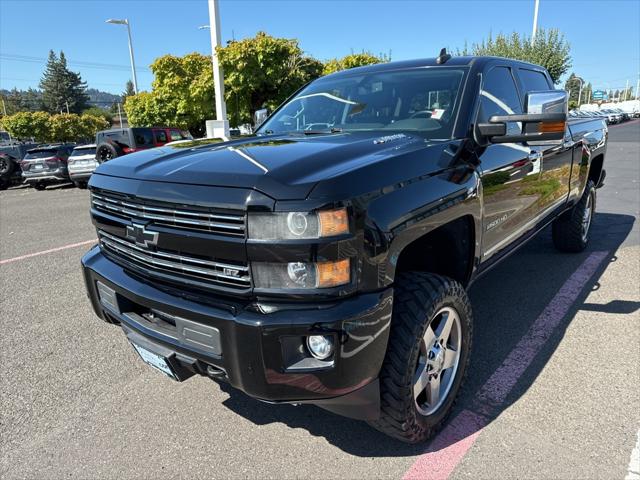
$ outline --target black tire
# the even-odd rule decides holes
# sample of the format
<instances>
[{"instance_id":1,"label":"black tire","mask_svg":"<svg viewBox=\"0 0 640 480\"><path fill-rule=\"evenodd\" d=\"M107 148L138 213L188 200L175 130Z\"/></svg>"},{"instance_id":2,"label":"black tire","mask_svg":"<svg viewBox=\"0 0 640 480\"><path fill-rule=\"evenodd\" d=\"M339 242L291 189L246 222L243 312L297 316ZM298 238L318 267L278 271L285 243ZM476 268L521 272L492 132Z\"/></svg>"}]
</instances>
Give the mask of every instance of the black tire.
<instances>
[{"instance_id":1,"label":"black tire","mask_svg":"<svg viewBox=\"0 0 640 480\"><path fill-rule=\"evenodd\" d=\"M447 419L458 397L465 378L470 357L472 337L472 309L465 290L457 281L438 275L418 272L400 274L396 280L392 321L386 356L380 374L381 411L379 419L370 423L373 427L390 436L408 443L420 443L430 438L440 429ZM452 382L442 401L431 414L425 415L418 409L417 400L414 396L414 380L421 356L420 345L428 327L432 325L436 314L446 308L454 309L458 313L461 340L459 358L455 371L451 374Z\"/></svg>"},{"instance_id":2,"label":"black tire","mask_svg":"<svg viewBox=\"0 0 640 480\"><path fill-rule=\"evenodd\" d=\"M46 186L46 184L42 183L35 183L34 186L35 189L40 191L45 190Z\"/></svg>"},{"instance_id":3,"label":"black tire","mask_svg":"<svg viewBox=\"0 0 640 480\"><path fill-rule=\"evenodd\" d=\"M11 181L3 176L0 176L0 190L5 190L11 185Z\"/></svg>"},{"instance_id":4,"label":"black tire","mask_svg":"<svg viewBox=\"0 0 640 480\"><path fill-rule=\"evenodd\" d=\"M596 188L594 182L589 179L581 198L573 208L563 214L552 223L552 236L555 247L559 250L565 252L575 253L583 251L586 247L588 243L590 234L590 228L595 211L596 205Z\"/></svg>"},{"instance_id":5,"label":"black tire","mask_svg":"<svg viewBox=\"0 0 640 480\"><path fill-rule=\"evenodd\" d=\"M87 187L87 182L83 181L75 181L73 182L75 186L76 187L80 189L86 189Z\"/></svg>"},{"instance_id":6,"label":"black tire","mask_svg":"<svg viewBox=\"0 0 640 480\"><path fill-rule=\"evenodd\" d=\"M11 174L15 169L16 165L15 161L7 155L0 155L0 175L9 178Z\"/></svg>"},{"instance_id":7,"label":"black tire","mask_svg":"<svg viewBox=\"0 0 640 480\"><path fill-rule=\"evenodd\" d=\"M99 144L96 148L96 159L99 163L103 163L112 159L116 158L120 156L124 153L120 147L116 145L107 142Z\"/></svg>"}]
</instances>

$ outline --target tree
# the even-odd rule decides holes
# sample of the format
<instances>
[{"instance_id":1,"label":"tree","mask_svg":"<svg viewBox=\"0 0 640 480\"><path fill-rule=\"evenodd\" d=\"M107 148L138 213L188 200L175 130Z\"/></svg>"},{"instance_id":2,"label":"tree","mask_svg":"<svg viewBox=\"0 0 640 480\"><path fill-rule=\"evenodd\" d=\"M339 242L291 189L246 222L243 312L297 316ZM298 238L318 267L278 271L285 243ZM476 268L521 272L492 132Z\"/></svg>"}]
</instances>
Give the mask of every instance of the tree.
<instances>
[{"instance_id":1,"label":"tree","mask_svg":"<svg viewBox=\"0 0 640 480\"><path fill-rule=\"evenodd\" d=\"M571 74L565 83L564 88L568 93L569 97L569 108L573 109L579 107L578 101L580 98L582 104L582 100L586 100L585 96L580 94L580 90L584 85L584 81L579 77L574 74L576 73L571 73Z\"/></svg>"},{"instance_id":2,"label":"tree","mask_svg":"<svg viewBox=\"0 0 640 480\"><path fill-rule=\"evenodd\" d=\"M83 116L88 115L100 117L104 119L110 126L113 121L113 116L110 111L103 108L97 106L93 106L84 110L82 113Z\"/></svg>"},{"instance_id":3,"label":"tree","mask_svg":"<svg viewBox=\"0 0 640 480\"><path fill-rule=\"evenodd\" d=\"M90 140L94 140L98 131L108 129L112 123L106 120L103 116L88 114L85 111L80 118L80 130L78 139Z\"/></svg>"},{"instance_id":4,"label":"tree","mask_svg":"<svg viewBox=\"0 0 640 480\"><path fill-rule=\"evenodd\" d=\"M67 66L66 57L61 50L59 58L51 49L45 71L40 82L40 87L42 91L42 98L45 109L51 113L65 111L68 106L69 112L80 113L87 105L88 97L86 93L87 88L86 83L82 81L80 74L70 71Z\"/></svg>"},{"instance_id":5,"label":"tree","mask_svg":"<svg viewBox=\"0 0 640 480\"><path fill-rule=\"evenodd\" d=\"M19 112L2 118L1 123L3 128L11 134L14 138L21 139L26 139L33 138L38 141L48 141L50 136L50 116L45 112Z\"/></svg>"},{"instance_id":6,"label":"tree","mask_svg":"<svg viewBox=\"0 0 640 480\"><path fill-rule=\"evenodd\" d=\"M126 83L125 90L121 95L123 102L128 97L132 96L136 94L135 91L133 82L129 79Z\"/></svg>"},{"instance_id":7,"label":"tree","mask_svg":"<svg viewBox=\"0 0 640 480\"><path fill-rule=\"evenodd\" d=\"M253 113L260 108L274 109L300 87L321 75L323 66L321 62L305 55L295 39L275 38L263 32L258 32L255 37L242 40L229 42L226 47L218 47L217 54L225 76L225 98L231 114L233 125L251 121Z\"/></svg>"},{"instance_id":8,"label":"tree","mask_svg":"<svg viewBox=\"0 0 640 480\"><path fill-rule=\"evenodd\" d=\"M353 53L340 59L334 58L325 62L323 70L323 75L325 75L339 71L356 67L388 62L390 61L390 57L385 55L376 56L368 52L364 52L358 53Z\"/></svg>"},{"instance_id":9,"label":"tree","mask_svg":"<svg viewBox=\"0 0 640 480\"><path fill-rule=\"evenodd\" d=\"M193 53L180 57L168 55L157 58L150 66L155 78L152 84L152 91L126 97L124 107L130 126L142 126L167 125L189 129L195 135L203 135L205 130L204 120L214 118L214 95L212 65L210 57L197 53Z\"/></svg>"},{"instance_id":10,"label":"tree","mask_svg":"<svg viewBox=\"0 0 640 480\"><path fill-rule=\"evenodd\" d=\"M508 36L500 34L493 38L491 34L487 40L473 45L470 53L466 48L460 53L487 56L498 56L520 60L543 66L547 69L554 83L557 84L562 76L568 71L572 64L570 53L570 44L565 40L563 35L556 29L545 30L538 29L533 45L530 39L515 32Z\"/></svg>"}]
</instances>

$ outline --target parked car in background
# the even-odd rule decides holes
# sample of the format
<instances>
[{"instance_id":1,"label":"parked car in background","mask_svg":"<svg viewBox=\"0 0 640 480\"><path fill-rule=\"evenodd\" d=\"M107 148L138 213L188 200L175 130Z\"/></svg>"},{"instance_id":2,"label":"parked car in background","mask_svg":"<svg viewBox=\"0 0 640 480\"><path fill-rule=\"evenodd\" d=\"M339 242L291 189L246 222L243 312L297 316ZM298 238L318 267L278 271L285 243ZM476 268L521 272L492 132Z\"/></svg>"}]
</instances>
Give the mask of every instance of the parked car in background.
<instances>
[{"instance_id":1,"label":"parked car in background","mask_svg":"<svg viewBox=\"0 0 640 480\"><path fill-rule=\"evenodd\" d=\"M31 142L24 142L12 139L8 132L4 131L0 131L0 190L3 190L13 185L21 184L23 180L20 166L20 162L24 157L29 149L36 147L38 144Z\"/></svg>"},{"instance_id":2,"label":"parked car in background","mask_svg":"<svg viewBox=\"0 0 640 480\"><path fill-rule=\"evenodd\" d=\"M89 179L92 173L98 164L96 157L96 144L90 144L88 145L81 145L74 148L68 159L68 170L71 181L79 188L86 188Z\"/></svg>"},{"instance_id":3,"label":"parked car in background","mask_svg":"<svg viewBox=\"0 0 640 480\"><path fill-rule=\"evenodd\" d=\"M47 185L70 181L69 175L67 161L75 146L74 144L53 144L49 145L43 145L29 150L20 164L25 183L33 186L39 190L43 190Z\"/></svg>"},{"instance_id":4,"label":"parked car in background","mask_svg":"<svg viewBox=\"0 0 640 480\"><path fill-rule=\"evenodd\" d=\"M162 146L172 141L187 140L194 139L189 132L178 128L166 127L142 127L138 128L128 128L107 130L98 132L96 136L96 158L100 163L131 153L141 150Z\"/></svg>"},{"instance_id":5,"label":"parked car in background","mask_svg":"<svg viewBox=\"0 0 640 480\"><path fill-rule=\"evenodd\" d=\"M616 107L617 108L612 108L611 111L612 111L620 116L621 120L622 121L626 121L630 120L630 118L629 114L620 108Z\"/></svg>"}]
</instances>

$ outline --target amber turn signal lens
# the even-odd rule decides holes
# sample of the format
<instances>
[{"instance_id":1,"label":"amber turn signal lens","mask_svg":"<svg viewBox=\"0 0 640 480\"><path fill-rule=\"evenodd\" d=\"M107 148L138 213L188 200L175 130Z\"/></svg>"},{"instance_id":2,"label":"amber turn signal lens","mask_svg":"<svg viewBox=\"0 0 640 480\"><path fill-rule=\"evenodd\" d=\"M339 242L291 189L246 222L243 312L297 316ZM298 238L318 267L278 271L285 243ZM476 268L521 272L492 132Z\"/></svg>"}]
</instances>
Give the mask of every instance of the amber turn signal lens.
<instances>
[{"instance_id":1,"label":"amber turn signal lens","mask_svg":"<svg viewBox=\"0 0 640 480\"><path fill-rule=\"evenodd\" d=\"M349 232L348 217L346 208L340 209L317 212L320 222L320 237L329 237L344 234Z\"/></svg>"},{"instance_id":2,"label":"amber turn signal lens","mask_svg":"<svg viewBox=\"0 0 640 480\"><path fill-rule=\"evenodd\" d=\"M350 279L350 259L345 259L334 262L324 262L316 264L317 272L317 288L325 288L332 287L349 283Z\"/></svg>"},{"instance_id":3,"label":"amber turn signal lens","mask_svg":"<svg viewBox=\"0 0 640 480\"><path fill-rule=\"evenodd\" d=\"M538 125L538 129L539 133L555 133L564 132L566 127L565 122L542 122Z\"/></svg>"}]
</instances>

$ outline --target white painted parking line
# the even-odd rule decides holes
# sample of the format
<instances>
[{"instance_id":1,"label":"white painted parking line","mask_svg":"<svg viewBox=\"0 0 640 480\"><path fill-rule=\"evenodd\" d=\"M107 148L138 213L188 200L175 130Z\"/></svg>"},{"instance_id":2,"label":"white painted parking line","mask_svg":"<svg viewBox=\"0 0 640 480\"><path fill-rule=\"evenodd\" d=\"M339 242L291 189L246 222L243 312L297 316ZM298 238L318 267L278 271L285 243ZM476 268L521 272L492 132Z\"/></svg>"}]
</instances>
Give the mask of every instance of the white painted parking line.
<instances>
[{"instance_id":1,"label":"white painted parking line","mask_svg":"<svg viewBox=\"0 0 640 480\"><path fill-rule=\"evenodd\" d=\"M627 475L625 476L625 480L640 480L640 428L637 433L637 437L635 446L632 451L627 471Z\"/></svg>"},{"instance_id":2,"label":"white painted parking line","mask_svg":"<svg viewBox=\"0 0 640 480\"><path fill-rule=\"evenodd\" d=\"M97 239L95 239L85 241L66 245L42 251L11 258L3 260L0 260L0 265L2 265L38 256L56 252L68 249L86 245L93 243L97 243Z\"/></svg>"}]
</instances>

